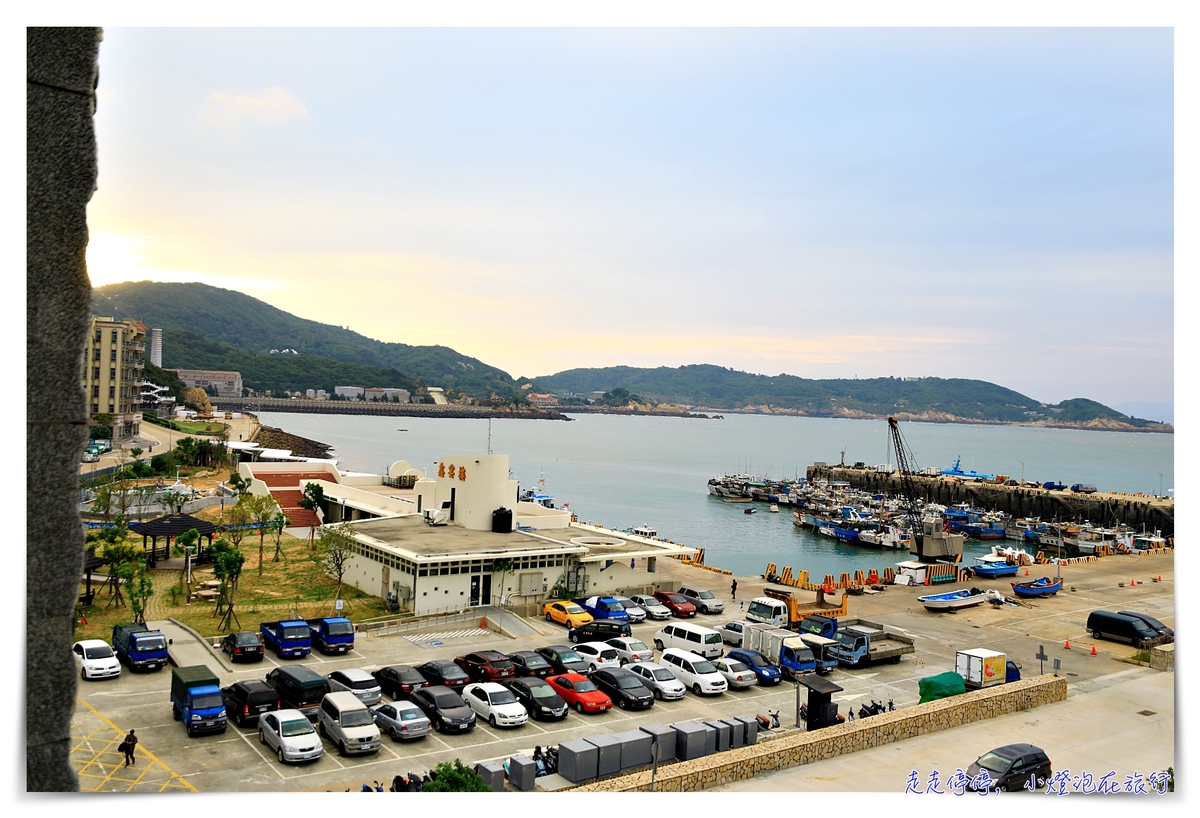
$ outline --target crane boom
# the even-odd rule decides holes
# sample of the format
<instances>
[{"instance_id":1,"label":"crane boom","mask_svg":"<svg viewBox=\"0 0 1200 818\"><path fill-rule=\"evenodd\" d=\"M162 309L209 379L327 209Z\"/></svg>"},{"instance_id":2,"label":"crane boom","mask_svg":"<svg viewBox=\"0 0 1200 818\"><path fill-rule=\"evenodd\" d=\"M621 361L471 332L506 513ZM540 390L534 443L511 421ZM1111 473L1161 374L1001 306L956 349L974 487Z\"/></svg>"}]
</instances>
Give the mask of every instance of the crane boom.
<instances>
[{"instance_id":1,"label":"crane boom","mask_svg":"<svg viewBox=\"0 0 1200 818\"><path fill-rule=\"evenodd\" d=\"M890 416L888 419L889 431L892 441L900 477L902 500L905 513L909 520L915 551L919 561L924 557L922 519L922 507L912 475L915 467L911 452L904 441L896 417Z\"/></svg>"}]
</instances>

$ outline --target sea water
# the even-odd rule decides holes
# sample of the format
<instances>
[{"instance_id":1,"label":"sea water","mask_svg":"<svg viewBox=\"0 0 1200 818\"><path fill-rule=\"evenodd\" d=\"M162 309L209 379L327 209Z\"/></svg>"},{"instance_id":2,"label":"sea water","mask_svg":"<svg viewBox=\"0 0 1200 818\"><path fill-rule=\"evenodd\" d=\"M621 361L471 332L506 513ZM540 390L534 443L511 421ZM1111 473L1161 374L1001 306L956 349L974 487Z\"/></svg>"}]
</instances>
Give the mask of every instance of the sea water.
<instances>
[{"instance_id":1,"label":"sea water","mask_svg":"<svg viewBox=\"0 0 1200 818\"><path fill-rule=\"evenodd\" d=\"M776 479L801 477L813 461L832 463L862 461L872 466L889 462L887 421L728 414L724 419L575 415L572 422L497 418L491 422L491 451L509 455L511 476L523 488L539 486L583 520L618 530L648 524L662 537L705 549L705 562L744 575L760 575L768 562L809 572L810 578L890 566L908 554L847 545L794 526L790 506L769 514L767 503L756 503L757 514L744 514L745 504L725 503L708 493L707 480L718 475L744 472ZM1173 489L1173 435L1066 430L1008 426L902 423L902 431L919 467L948 468L961 456L962 469L1033 480L1092 483L1102 490L1154 493ZM263 413L260 422L333 446L340 469L381 473L397 459L434 474L437 457L486 454L490 427L487 420ZM991 545L968 541L964 556L986 553Z\"/></svg>"}]
</instances>

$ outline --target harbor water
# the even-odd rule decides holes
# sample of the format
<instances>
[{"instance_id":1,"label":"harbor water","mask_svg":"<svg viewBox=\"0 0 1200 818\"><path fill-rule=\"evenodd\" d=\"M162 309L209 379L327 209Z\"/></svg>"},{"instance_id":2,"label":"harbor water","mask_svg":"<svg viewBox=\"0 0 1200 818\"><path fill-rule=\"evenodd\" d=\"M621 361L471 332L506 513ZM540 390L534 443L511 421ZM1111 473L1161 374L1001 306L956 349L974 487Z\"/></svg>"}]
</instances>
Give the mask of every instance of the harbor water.
<instances>
[{"instance_id":1,"label":"harbor water","mask_svg":"<svg viewBox=\"0 0 1200 818\"><path fill-rule=\"evenodd\" d=\"M887 463L887 421L726 414L723 420L578 414L573 421L492 420L491 451L509 455L511 474L524 490L541 480L558 505L566 502L579 519L619 530L644 524L656 528L660 536L705 550L705 562L744 575L761 574L767 562L809 572L810 578L890 566L908 553L850 546L793 526L790 507L770 514L766 503L754 503L758 513L745 515L746 504L724 502L708 493L707 481L717 475L743 472L777 479L803 477L806 466L816 461L838 464L845 449L845 462ZM948 468L961 456L962 468L1032 480L1093 483L1101 490L1154 493L1173 489L1173 435L1081 431L1008 426L905 423L901 427L919 467ZM486 453L489 423L485 420L263 413L261 423L334 446L340 469L380 473L398 459L428 471L438 457ZM990 551L990 544L967 541L963 559Z\"/></svg>"}]
</instances>

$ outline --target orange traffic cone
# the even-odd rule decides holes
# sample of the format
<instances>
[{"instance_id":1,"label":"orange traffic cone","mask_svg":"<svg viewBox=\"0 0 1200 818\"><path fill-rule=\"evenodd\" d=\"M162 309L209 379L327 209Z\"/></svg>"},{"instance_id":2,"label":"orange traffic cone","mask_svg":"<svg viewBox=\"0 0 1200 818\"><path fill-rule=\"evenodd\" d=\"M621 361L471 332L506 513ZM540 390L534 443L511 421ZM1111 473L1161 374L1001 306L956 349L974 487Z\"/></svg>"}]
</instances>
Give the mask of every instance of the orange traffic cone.
<instances>
[{"instance_id":1,"label":"orange traffic cone","mask_svg":"<svg viewBox=\"0 0 1200 818\"><path fill-rule=\"evenodd\" d=\"M1161 575L1158 575L1157 580L1158 582L1162 582Z\"/></svg>"},{"instance_id":2,"label":"orange traffic cone","mask_svg":"<svg viewBox=\"0 0 1200 818\"><path fill-rule=\"evenodd\" d=\"M482 629L487 629L487 621L486 616L485 616L481 618L481 622L480 627Z\"/></svg>"},{"instance_id":3,"label":"orange traffic cone","mask_svg":"<svg viewBox=\"0 0 1200 818\"><path fill-rule=\"evenodd\" d=\"M1097 653L1095 645L1091 645L1091 655L1095 656Z\"/></svg>"},{"instance_id":4,"label":"orange traffic cone","mask_svg":"<svg viewBox=\"0 0 1200 818\"><path fill-rule=\"evenodd\" d=\"M1025 572L1025 576L1029 576L1029 569L1027 568Z\"/></svg>"},{"instance_id":5,"label":"orange traffic cone","mask_svg":"<svg viewBox=\"0 0 1200 818\"><path fill-rule=\"evenodd\" d=\"M1069 640L1068 638L1064 643L1064 649L1070 649L1070 645Z\"/></svg>"},{"instance_id":6,"label":"orange traffic cone","mask_svg":"<svg viewBox=\"0 0 1200 818\"><path fill-rule=\"evenodd\" d=\"M1131 579L1131 584L1130 582L1131 587L1136 585L1136 579Z\"/></svg>"}]
</instances>

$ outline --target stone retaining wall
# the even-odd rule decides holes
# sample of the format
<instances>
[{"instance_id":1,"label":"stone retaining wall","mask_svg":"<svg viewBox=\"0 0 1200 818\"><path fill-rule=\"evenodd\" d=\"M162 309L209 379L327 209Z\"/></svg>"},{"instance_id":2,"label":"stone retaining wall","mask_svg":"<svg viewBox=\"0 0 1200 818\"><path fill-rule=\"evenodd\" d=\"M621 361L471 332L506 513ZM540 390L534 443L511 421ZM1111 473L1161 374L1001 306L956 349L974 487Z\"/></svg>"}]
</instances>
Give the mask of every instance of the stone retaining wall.
<instances>
[{"instance_id":1,"label":"stone retaining wall","mask_svg":"<svg viewBox=\"0 0 1200 818\"><path fill-rule=\"evenodd\" d=\"M1174 659L1175 645L1173 643L1154 647L1150 653L1150 666L1155 669L1162 671L1174 672Z\"/></svg>"},{"instance_id":2,"label":"stone retaining wall","mask_svg":"<svg viewBox=\"0 0 1200 818\"><path fill-rule=\"evenodd\" d=\"M796 733L774 740L658 768L655 791L698 791L796 766L914 737L1067 699L1067 683L1064 677L1042 675L866 718L817 731ZM615 777L573 788L572 792L624 792L649 791L651 774L648 770Z\"/></svg>"}]
</instances>

